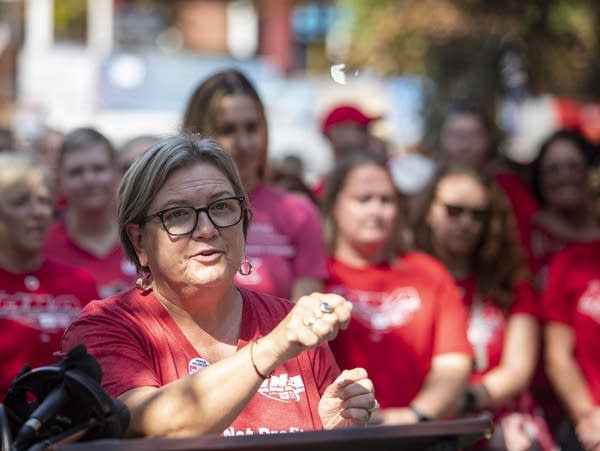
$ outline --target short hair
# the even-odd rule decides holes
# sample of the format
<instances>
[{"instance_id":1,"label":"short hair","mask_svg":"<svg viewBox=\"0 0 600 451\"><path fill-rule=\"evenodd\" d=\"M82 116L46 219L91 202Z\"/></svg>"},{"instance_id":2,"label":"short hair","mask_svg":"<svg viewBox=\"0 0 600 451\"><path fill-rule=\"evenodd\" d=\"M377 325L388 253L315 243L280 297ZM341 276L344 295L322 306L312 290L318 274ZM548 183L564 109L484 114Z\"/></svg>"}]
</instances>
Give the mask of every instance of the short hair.
<instances>
[{"instance_id":1,"label":"short hair","mask_svg":"<svg viewBox=\"0 0 600 451\"><path fill-rule=\"evenodd\" d=\"M104 145L109 156L109 160L113 162L115 161L116 153L114 146L108 138L94 128L86 127L81 127L73 130L64 136L60 149L58 161L58 168L62 167L66 155L73 152L91 147L98 144Z\"/></svg>"},{"instance_id":2,"label":"short hair","mask_svg":"<svg viewBox=\"0 0 600 451\"><path fill-rule=\"evenodd\" d=\"M44 182L52 191L54 188L53 177L48 167L42 162L36 159L32 154L26 152L0 151L0 195L3 195L7 190L24 182L30 177L35 176L40 177Z\"/></svg>"},{"instance_id":3,"label":"short hair","mask_svg":"<svg viewBox=\"0 0 600 451\"><path fill-rule=\"evenodd\" d=\"M265 138L268 146L268 132L266 115L264 106L255 87L243 73L235 69L228 69L216 73L205 80L197 87L191 96L186 107L181 128L183 132L192 133L198 132L206 136L215 136L215 125L216 109L223 97L235 95L246 95L253 99L259 112L260 118L265 131ZM261 164L259 168L259 178L264 181L267 170L267 157L265 148L265 153L261 158Z\"/></svg>"},{"instance_id":4,"label":"short hair","mask_svg":"<svg viewBox=\"0 0 600 451\"><path fill-rule=\"evenodd\" d=\"M337 238L337 225L333 212L340 193L344 187L351 171L358 167L370 164L380 167L387 173L394 189L398 214L395 231L386 246L386 258L391 264L396 256L406 251L407 247L404 238L405 234L403 216L404 209L403 198L394 183L388 167L384 161L376 156L359 152L355 152L341 159L327 176L322 198L320 203L324 238L325 244L329 253L334 254Z\"/></svg>"},{"instance_id":5,"label":"short hair","mask_svg":"<svg viewBox=\"0 0 600 451\"><path fill-rule=\"evenodd\" d=\"M145 152L135 161L127 171L122 179L118 189L117 206L117 213L119 232L122 245L127 256L136 266L139 272L143 269L126 231L127 224L141 224L148 213L148 208L171 174L179 169L200 163L210 164L223 173L232 185L235 195L244 196L243 232L246 237L252 215L249 209L247 196L241 183L240 177L232 158L217 141L209 138L204 138L197 134L182 134L163 139Z\"/></svg>"},{"instance_id":6,"label":"short hair","mask_svg":"<svg viewBox=\"0 0 600 451\"><path fill-rule=\"evenodd\" d=\"M124 173L133 162L145 151L162 140L160 136L148 134L144 134L135 136L125 141L117 150L117 159L119 163L119 170Z\"/></svg>"},{"instance_id":7,"label":"short hair","mask_svg":"<svg viewBox=\"0 0 600 451\"><path fill-rule=\"evenodd\" d=\"M479 104L469 100L456 100L448 104L444 110L437 139L439 148L439 142L442 130L450 118L457 116L470 116L474 117L478 120L489 140L487 151L489 160L496 158L498 154L499 131L491 115L486 108Z\"/></svg>"}]
</instances>

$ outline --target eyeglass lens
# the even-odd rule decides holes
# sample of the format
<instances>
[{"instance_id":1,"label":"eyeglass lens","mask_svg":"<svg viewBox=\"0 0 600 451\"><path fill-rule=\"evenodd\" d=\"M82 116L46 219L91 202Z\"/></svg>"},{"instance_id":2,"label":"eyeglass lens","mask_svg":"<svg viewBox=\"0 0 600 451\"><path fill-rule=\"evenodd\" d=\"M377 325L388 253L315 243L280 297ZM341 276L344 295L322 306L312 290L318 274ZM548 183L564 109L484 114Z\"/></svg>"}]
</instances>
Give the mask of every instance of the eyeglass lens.
<instances>
[{"instance_id":1,"label":"eyeglass lens","mask_svg":"<svg viewBox=\"0 0 600 451\"><path fill-rule=\"evenodd\" d=\"M236 224L241 220L242 214L242 209L241 202L237 197L217 200L204 207L199 208L187 207L176 207L163 211L161 215L161 219L167 232L173 235L184 235L190 233L196 228L199 214L204 211L214 226L222 228L232 226Z\"/></svg>"}]
</instances>

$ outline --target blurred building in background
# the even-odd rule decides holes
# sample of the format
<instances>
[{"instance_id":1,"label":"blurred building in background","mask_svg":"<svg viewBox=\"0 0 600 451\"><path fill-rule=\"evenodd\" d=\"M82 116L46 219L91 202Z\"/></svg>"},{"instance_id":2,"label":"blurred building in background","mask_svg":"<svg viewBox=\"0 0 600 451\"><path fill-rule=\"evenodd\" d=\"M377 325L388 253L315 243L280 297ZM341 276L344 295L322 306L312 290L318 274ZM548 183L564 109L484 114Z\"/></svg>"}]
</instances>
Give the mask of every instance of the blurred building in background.
<instances>
[{"instance_id":1,"label":"blurred building in background","mask_svg":"<svg viewBox=\"0 0 600 451\"><path fill-rule=\"evenodd\" d=\"M256 84L266 105L270 123L270 156L277 160L291 154L301 157L310 176L327 170L332 160L328 145L319 131L319 121L326 110L336 103L353 103L372 115L383 115L384 120L378 121L375 133L388 142L393 153L417 147L424 135L423 103L438 97L434 83L426 77L403 74L383 77L366 67L355 68L349 64L356 21L348 2L335 0L0 0L0 127L12 129L18 143L26 146L49 127L64 132L76 126L95 126L117 143L139 134L167 134L177 132L182 111L191 92L202 79L219 69L234 66L244 71ZM538 140L557 126L579 120L600 141L600 105L585 105L549 94L532 98L512 82L524 79L514 59L506 57L501 70L517 97L508 95L500 102L499 123L511 138L505 154L524 164L531 159Z\"/></svg>"},{"instance_id":2,"label":"blurred building in background","mask_svg":"<svg viewBox=\"0 0 600 451\"><path fill-rule=\"evenodd\" d=\"M395 145L408 146L420 139L421 128L419 113L423 80L409 77L382 79L366 71L343 70L343 57L351 21L348 11L334 1L258 0L0 0L0 45L4 34L9 44L1 48L2 123L11 127L20 143L30 142L48 127L64 131L83 125L94 125L117 143L137 134L167 134L176 132L186 100L199 81L219 69L232 66L242 69L256 83L268 109L272 158L279 159L290 153L304 159L309 174L324 171L332 161L326 142L319 132L319 120L325 109L338 102L352 102L375 114L385 114L379 133ZM331 76L331 65L336 67L336 76ZM400 120L401 127L391 125Z\"/></svg>"}]
</instances>

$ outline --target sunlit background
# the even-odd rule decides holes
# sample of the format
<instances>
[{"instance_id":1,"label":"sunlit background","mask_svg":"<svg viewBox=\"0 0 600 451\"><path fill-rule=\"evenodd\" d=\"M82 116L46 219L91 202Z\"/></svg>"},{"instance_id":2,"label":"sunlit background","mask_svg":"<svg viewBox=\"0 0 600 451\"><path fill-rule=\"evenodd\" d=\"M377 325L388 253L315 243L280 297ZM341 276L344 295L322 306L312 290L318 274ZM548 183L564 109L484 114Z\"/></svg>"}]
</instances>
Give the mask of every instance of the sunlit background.
<instances>
[{"instance_id":1,"label":"sunlit background","mask_svg":"<svg viewBox=\"0 0 600 451\"><path fill-rule=\"evenodd\" d=\"M499 126L509 137L502 151L519 162L528 162L539 139L557 124L578 123L594 140L600 140L600 2L559 0L471 0L362 0L331 1L263 0L0 0L0 126L12 129L20 145L25 145L49 127L64 132L78 126L93 125L117 143L139 134L165 134L176 132L188 96L199 81L216 70L234 65L245 71L258 87L267 107L270 122L271 158L275 161L293 153L304 160L308 177L325 171L332 159L318 126L326 108L340 101L354 103L370 113L384 115L374 132L389 142L392 153L418 151L431 140L439 110L451 99L472 98L495 112Z\"/></svg>"}]
</instances>

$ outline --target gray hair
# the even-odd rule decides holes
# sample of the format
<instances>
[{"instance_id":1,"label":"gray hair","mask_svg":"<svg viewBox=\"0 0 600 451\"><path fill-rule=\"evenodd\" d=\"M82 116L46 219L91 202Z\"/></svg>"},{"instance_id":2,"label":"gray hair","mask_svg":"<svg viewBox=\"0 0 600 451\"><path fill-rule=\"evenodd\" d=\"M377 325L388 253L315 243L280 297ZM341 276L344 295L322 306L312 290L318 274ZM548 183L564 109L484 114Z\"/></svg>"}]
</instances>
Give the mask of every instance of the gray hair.
<instances>
[{"instance_id":1,"label":"gray hair","mask_svg":"<svg viewBox=\"0 0 600 451\"><path fill-rule=\"evenodd\" d=\"M126 231L126 224L142 224L144 219L148 214L148 208L171 174L176 170L199 163L206 163L212 165L224 174L231 184L235 195L240 195L244 197L244 213L242 221L244 237L246 237L252 215L248 207L248 200L241 183L240 177L232 158L217 141L209 138L204 138L197 134L180 134L160 141L141 155L126 172L119 186L117 202L117 214L120 238L125 252L128 257L136 266L139 272L143 269Z\"/></svg>"},{"instance_id":2,"label":"gray hair","mask_svg":"<svg viewBox=\"0 0 600 451\"><path fill-rule=\"evenodd\" d=\"M7 190L23 182L32 176L39 176L52 192L54 189L53 177L47 166L42 162L37 160L32 154L24 152L8 151L0 151L0 196Z\"/></svg>"}]
</instances>

